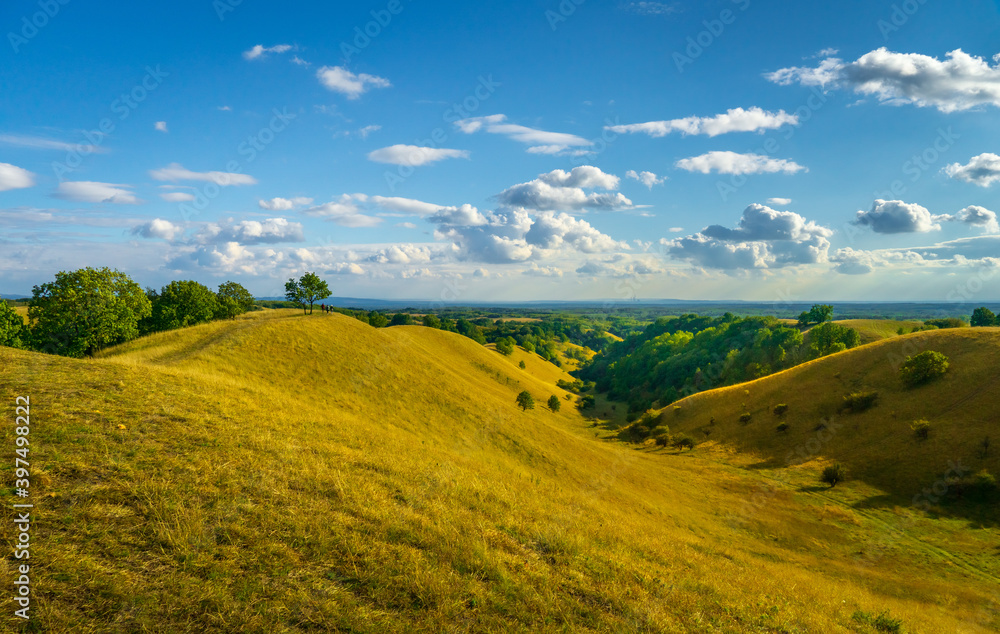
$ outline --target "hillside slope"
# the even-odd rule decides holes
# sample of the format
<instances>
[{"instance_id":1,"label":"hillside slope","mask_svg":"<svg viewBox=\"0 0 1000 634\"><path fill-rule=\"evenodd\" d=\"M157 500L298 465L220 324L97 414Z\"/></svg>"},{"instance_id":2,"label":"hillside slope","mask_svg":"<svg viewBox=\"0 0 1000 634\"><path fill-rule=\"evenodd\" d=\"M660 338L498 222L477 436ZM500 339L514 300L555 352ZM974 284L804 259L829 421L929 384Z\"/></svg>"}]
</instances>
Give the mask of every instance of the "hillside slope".
<instances>
[{"instance_id":1,"label":"hillside slope","mask_svg":"<svg viewBox=\"0 0 1000 634\"><path fill-rule=\"evenodd\" d=\"M1000 582L945 563L950 555L941 550L900 558L891 570L856 559L857 541L883 528L832 503L819 504L788 487L773 484L765 513L737 513L762 485L756 474L686 454L653 455L594 439L596 430L570 406L554 414L541 405L550 394L566 396L550 382L564 373L520 351L508 359L458 335L420 327L376 329L344 316L276 312L145 337L91 360L74 360L0 348L0 400L6 420L14 420L14 396L31 397L32 489L36 521L32 545L35 629L57 631L242 631L246 632L581 631L870 632L853 614L889 611L913 631L987 632L1000 624L995 602ZM514 396L527 388L540 405L526 413L514 407ZM5 521L0 536L12 543L15 528ZM13 448L13 425L4 425L3 441ZM13 610L9 593L0 600L1 609ZM7 558L4 575L11 580L14 560ZM8 508L15 498L5 489L0 496Z\"/></svg>"}]
</instances>

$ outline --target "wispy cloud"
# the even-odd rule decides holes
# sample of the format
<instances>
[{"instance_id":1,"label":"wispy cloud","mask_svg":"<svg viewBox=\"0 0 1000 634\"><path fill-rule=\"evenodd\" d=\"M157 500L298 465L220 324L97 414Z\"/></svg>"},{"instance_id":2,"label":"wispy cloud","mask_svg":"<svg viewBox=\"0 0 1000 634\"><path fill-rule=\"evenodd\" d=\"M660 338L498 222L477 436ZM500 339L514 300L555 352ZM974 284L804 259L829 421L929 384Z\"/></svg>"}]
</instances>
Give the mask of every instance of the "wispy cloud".
<instances>
[{"instance_id":1,"label":"wispy cloud","mask_svg":"<svg viewBox=\"0 0 1000 634\"><path fill-rule=\"evenodd\" d=\"M150 170L150 176L156 180L163 181L172 181L189 180L213 182L220 186L228 186L251 185L256 184L257 180L252 176L244 174L213 171L205 172L195 172L187 169L178 163L172 163L164 168Z\"/></svg>"},{"instance_id":2,"label":"wispy cloud","mask_svg":"<svg viewBox=\"0 0 1000 634\"><path fill-rule=\"evenodd\" d=\"M737 175L767 173L794 173L808 169L790 160L778 159L752 153L742 154L730 151L713 151L705 154L680 160L676 162L676 167L688 171L706 174L713 171L723 174Z\"/></svg>"},{"instance_id":3,"label":"wispy cloud","mask_svg":"<svg viewBox=\"0 0 1000 634\"><path fill-rule=\"evenodd\" d=\"M545 131L516 124L506 123L507 115L498 114L486 116L467 118L454 122L463 133L472 134L479 131L506 136L511 139L531 146L526 150L531 153L556 154L565 152L572 148L581 148L591 146L592 142L579 136L566 133Z\"/></svg>"},{"instance_id":4,"label":"wispy cloud","mask_svg":"<svg viewBox=\"0 0 1000 634\"><path fill-rule=\"evenodd\" d=\"M399 165L418 166L450 158L469 158L469 152L464 150L441 148L424 147L409 145L399 144L375 150L368 154L368 159L375 162Z\"/></svg>"},{"instance_id":5,"label":"wispy cloud","mask_svg":"<svg viewBox=\"0 0 1000 634\"><path fill-rule=\"evenodd\" d=\"M255 45L250 49L242 53L243 58L249 61L264 57L270 53L274 53L279 54L287 52L293 48L291 45L285 44L281 44L269 47L265 47L262 45Z\"/></svg>"},{"instance_id":6,"label":"wispy cloud","mask_svg":"<svg viewBox=\"0 0 1000 634\"><path fill-rule=\"evenodd\" d=\"M343 94L352 100L357 99L371 88L386 88L391 86L390 82L384 78L367 74L355 74L345 68L338 66L333 67L325 66L319 69L316 74L321 84L329 90Z\"/></svg>"},{"instance_id":7,"label":"wispy cloud","mask_svg":"<svg viewBox=\"0 0 1000 634\"><path fill-rule=\"evenodd\" d=\"M702 117L694 116L678 119L632 124L609 126L604 128L620 134L635 133L643 133L653 137L661 137L673 132L679 132L685 135L706 135L711 137L734 132L752 132L779 128L784 125L798 125L798 117L781 110L774 112L769 112L757 107L746 109L740 108L730 109L725 113L710 117Z\"/></svg>"},{"instance_id":8,"label":"wispy cloud","mask_svg":"<svg viewBox=\"0 0 1000 634\"><path fill-rule=\"evenodd\" d=\"M68 181L60 183L55 195L60 198L80 202L126 204L138 204L142 202L128 189L129 185L123 185L89 181Z\"/></svg>"},{"instance_id":9,"label":"wispy cloud","mask_svg":"<svg viewBox=\"0 0 1000 634\"><path fill-rule=\"evenodd\" d=\"M108 151L107 149L96 145L86 144L77 144L37 137L18 135L0 135L0 143L15 146L38 149L57 150L71 152L77 152L82 154L99 153L104 153Z\"/></svg>"}]
</instances>

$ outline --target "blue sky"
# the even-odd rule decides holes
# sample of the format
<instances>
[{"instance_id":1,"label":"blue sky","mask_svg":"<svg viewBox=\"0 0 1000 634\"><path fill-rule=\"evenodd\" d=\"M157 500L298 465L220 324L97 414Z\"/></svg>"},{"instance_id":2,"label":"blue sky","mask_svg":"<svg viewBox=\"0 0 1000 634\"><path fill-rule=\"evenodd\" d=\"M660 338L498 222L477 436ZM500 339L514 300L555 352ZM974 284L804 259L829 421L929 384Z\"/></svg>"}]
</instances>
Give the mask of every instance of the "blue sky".
<instances>
[{"instance_id":1,"label":"blue sky","mask_svg":"<svg viewBox=\"0 0 1000 634\"><path fill-rule=\"evenodd\" d=\"M260 296L281 295L286 278L317 270L340 296L446 301L656 298L778 300L996 300L1000 268L1000 155L1000 13L996 2L853 2L845 3L516 1L500 4L436 2L278 3L225 0L125 6L38 0L3 5L0 89L0 293L26 294L59 271L94 265L120 268L146 287L191 278L212 286L232 278Z\"/></svg>"}]
</instances>

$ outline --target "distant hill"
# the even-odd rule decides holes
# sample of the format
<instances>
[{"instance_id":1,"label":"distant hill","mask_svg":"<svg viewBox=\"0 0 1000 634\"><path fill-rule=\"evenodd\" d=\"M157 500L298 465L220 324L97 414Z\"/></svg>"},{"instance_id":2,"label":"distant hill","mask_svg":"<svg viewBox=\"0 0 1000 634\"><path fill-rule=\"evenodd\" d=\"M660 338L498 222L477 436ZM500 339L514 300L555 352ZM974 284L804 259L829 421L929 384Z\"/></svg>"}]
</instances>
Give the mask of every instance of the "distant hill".
<instances>
[{"instance_id":1,"label":"distant hill","mask_svg":"<svg viewBox=\"0 0 1000 634\"><path fill-rule=\"evenodd\" d=\"M5 420L14 421L15 396L31 397L32 587L36 588L32 626L39 631L303 632L564 632L868 632L864 615L890 614L913 632L987 632L998 628L994 529L972 530L936 522L925 541L899 537L909 521L931 522L906 511L857 510L839 496L856 490L851 482L829 495L796 488L720 461L709 448L681 452L615 443L600 421L586 419L554 382L569 376L523 349L507 358L456 334L415 326L376 329L346 316L274 309L138 339L91 359L70 359L0 348L0 400ZM974 332L968 340L947 338L955 366L942 402L921 407L890 387L876 355L836 356L790 371L803 380L801 389L780 375L749 385L755 417L779 395L788 401L796 435L817 408L834 406L843 382L870 381L887 396L876 412L927 413L937 427L935 465L965 448L965 435L952 442L943 432L964 412L975 427L989 404L967 381L986 376L971 366L988 358ZM895 427L883 432L909 466L854 467L864 459L896 460L876 447L851 448L849 439L861 437L850 422L832 450L865 476L897 486L896 477L934 472L911 464L911 450ZM715 410L720 440L740 444L728 416L743 386L686 400L677 426L695 430ZM858 560L859 545L892 537L888 560ZM514 403L522 389L533 395L536 407L523 412ZM7 423L0 434L6 447L14 447L15 426ZM0 522L0 539L15 542L15 525ZM0 500L8 509L17 498L5 487ZM747 437L745 445L767 453L769 446ZM544 405L553 394L563 406L557 413ZM13 610L9 592L0 598L0 610ZM990 554L974 561L966 555L973 547ZM836 365L843 379L825 374Z\"/></svg>"}]
</instances>

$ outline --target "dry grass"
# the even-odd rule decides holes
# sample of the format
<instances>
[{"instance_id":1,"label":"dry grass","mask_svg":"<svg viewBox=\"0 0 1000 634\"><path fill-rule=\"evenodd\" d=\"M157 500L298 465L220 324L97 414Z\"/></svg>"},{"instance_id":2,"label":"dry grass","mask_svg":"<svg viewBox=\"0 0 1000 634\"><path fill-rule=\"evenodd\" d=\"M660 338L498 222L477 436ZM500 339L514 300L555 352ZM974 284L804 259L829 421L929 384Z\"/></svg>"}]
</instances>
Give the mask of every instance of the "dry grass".
<instances>
[{"instance_id":1,"label":"dry grass","mask_svg":"<svg viewBox=\"0 0 1000 634\"><path fill-rule=\"evenodd\" d=\"M522 350L509 359L454 334L418 327L375 329L343 316L269 311L232 322L214 323L137 340L93 360L71 360L0 348L0 400L6 420L13 420L14 395L31 395L33 499L38 504L32 556L37 628L50 631L437 632L492 631L861 632L851 613L891 611L913 632L985 632L997 628L997 583L952 565L937 551L910 552L900 543L888 544L894 566L873 565L857 555L859 541L875 539L885 520L764 475L693 454L642 450L597 440L587 422L569 406L554 414L541 405L565 373ZM521 389L531 390L540 406L523 414L513 402ZM4 425L3 446L13 447L11 425ZM8 521L0 531L9 544L14 530ZM0 600L0 610L12 611L9 593Z\"/></svg>"}]
</instances>

